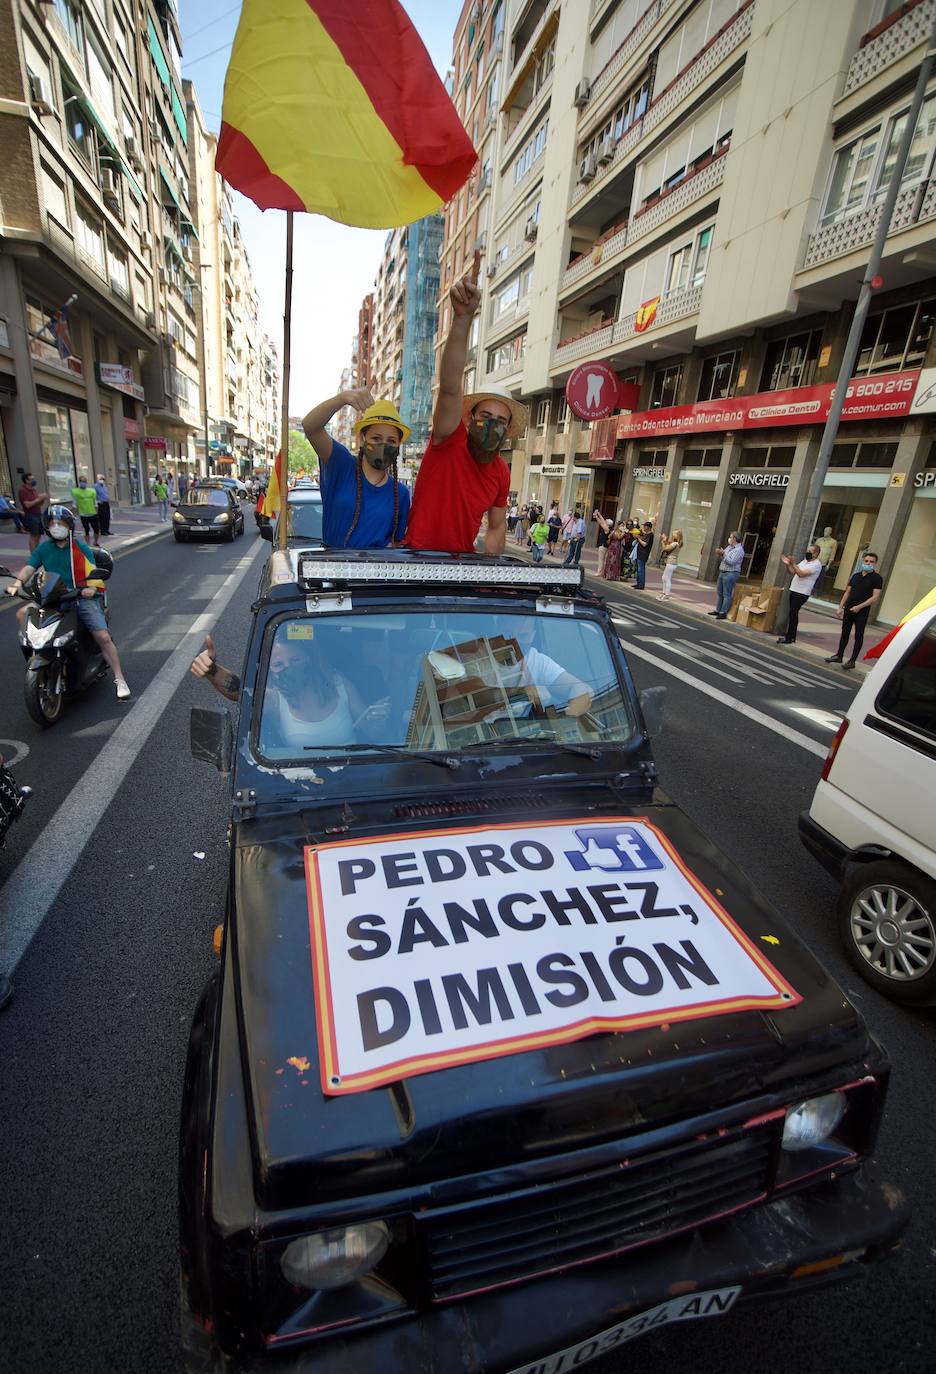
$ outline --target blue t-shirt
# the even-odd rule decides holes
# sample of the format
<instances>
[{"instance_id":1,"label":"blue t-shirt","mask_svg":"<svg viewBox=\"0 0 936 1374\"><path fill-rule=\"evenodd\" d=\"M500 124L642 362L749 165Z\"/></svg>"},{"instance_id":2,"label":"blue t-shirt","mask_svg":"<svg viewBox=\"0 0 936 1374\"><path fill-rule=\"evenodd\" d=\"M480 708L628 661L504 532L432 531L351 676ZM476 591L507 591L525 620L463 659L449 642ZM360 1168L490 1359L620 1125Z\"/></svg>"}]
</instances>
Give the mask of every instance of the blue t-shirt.
<instances>
[{"instance_id":1,"label":"blue t-shirt","mask_svg":"<svg viewBox=\"0 0 936 1374\"><path fill-rule=\"evenodd\" d=\"M398 514L396 533L392 530L394 501L392 477L379 487L372 485L362 473L361 480L361 508L357 523L346 545L345 540L354 517L356 501L356 460L344 445L334 441L329 461L321 464L321 485L323 505L323 539L326 546L357 548L380 548L388 546L393 539L401 540L406 530L410 505L410 491L403 482L398 482Z\"/></svg>"}]
</instances>

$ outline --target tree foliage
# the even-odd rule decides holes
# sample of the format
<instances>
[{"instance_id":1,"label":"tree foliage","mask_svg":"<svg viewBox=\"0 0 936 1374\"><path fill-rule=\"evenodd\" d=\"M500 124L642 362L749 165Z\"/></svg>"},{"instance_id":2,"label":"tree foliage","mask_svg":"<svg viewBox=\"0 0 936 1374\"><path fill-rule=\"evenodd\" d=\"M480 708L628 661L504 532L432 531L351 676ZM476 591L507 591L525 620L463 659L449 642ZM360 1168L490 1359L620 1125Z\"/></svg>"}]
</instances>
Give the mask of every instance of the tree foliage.
<instances>
[{"instance_id":1,"label":"tree foliage","mask_svg":"<svg viewBox=\"0 0 936 1374\"><path fill-rule=\"evenodd\" d=\"M297 431L290 430L289 434L288 455L288 469L293 474L301 468L309 475L317 472L319 464L315 451L305 435Z\"/></svg>"}]
</instances>

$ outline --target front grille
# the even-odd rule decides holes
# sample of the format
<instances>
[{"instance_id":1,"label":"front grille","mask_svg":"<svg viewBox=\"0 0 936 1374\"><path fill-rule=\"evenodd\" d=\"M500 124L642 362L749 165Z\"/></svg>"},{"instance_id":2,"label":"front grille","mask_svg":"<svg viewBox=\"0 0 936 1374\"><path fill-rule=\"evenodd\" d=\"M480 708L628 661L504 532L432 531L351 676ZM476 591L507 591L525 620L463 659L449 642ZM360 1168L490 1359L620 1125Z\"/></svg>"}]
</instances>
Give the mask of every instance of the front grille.
<instances>
[{"instance_id":1,"label":"front grille","mask_svg":"<svg viewBox=\"0 0 936 1374\"><path fill-rule=\"evenodd\" d=\"M771 1146L771 1133L761 1126L714 1140L689 1142L685 1145L561 1180L547 1182L491 1200L426 1213L419 1219L428 1251L431 1292L438 1301L486 1288L513 1283L547 1271L574 1266L658 1239L755 1202L766 1194Z\"/></svg>"},{"instance_id":2,"label":"front grille","mask_svg":"<svg viewBox=\"0 0 936 1374\"><path fill-rule=\"evenodd\" d=\"M466 816L511 810L522 813L544 809L552 803L546 795L534 794L508 794L503 797L481 797L426 803L400 804L394 808L394 815L400 819L415 819L441 817Z\"/></svg>"}]
</instances>

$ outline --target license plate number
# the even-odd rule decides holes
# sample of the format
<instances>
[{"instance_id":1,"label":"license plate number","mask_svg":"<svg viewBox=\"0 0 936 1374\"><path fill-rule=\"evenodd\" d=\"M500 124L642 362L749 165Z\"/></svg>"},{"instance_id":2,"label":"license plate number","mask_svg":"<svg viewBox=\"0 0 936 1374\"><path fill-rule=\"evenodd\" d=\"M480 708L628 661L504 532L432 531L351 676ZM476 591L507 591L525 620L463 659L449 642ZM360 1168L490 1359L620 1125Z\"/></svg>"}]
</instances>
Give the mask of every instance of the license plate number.
<instances>
[{"instance_id":1,"label":"license plate number","mask_svg":"<svg viewBox=\"0 0 936 1374\"><path fill-rule=\"evenodd\" d=\"M691 1293L669 1300L634 1316L588 1339L541 1360L535 1360L513 1370L510 1374L565 1374L647 1332L676 1322L721 1316L730 1310L741 1291L740 1286Z\"/></svg>"}]
</instances>

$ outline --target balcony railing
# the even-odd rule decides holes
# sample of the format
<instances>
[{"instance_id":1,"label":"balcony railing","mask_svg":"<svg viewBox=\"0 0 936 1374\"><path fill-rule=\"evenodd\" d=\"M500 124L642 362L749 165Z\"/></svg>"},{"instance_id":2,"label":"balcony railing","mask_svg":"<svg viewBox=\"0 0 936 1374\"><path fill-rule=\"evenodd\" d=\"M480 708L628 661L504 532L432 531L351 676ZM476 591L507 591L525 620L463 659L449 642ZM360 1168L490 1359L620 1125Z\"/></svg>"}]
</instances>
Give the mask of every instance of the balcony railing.
<instances>
[{"instance_id":1,"label":"balcony railing","mask_svg":"<svg viewBox=\"0 0 936 1374\"><path fill-rule=\"evenodd\" d=\"M508 160L521 145L523 133L532 129L535 122L534 116L540 112L544 103L544 95L550 90L553 80L553 72L550 72L515 126L505 140L501 153L501 164Z\"/></svg>"},{"instance_id":2,"label":"balcony railing","mask_svg":"<svg viewBox=\"0 0 936 1374\"><path fill-rule=\"evenodd\" d=\"M523 355L486 373L486 379L492 381L497 381L522 370L524 362Z\"/></svg>"},{"instance_id":3,"label":"balcony railing","mask_svg":"<svg viewBox=\"0 0 936 1374\"><path fill-rule=\"evenodd\" d=\"M530 305L530 294L527 293L495 314L492 313L489 326L489 336L493 337L503 328L512 324L523 317L528 313Z\"/></svg>"},{"instance_id":4,"label":"balcony railing","mask_svg":"<svg viewBox=\"0 0 936 1374\"><path fill-rule=\"evenodd\" d=\"M555 351L554 360L556 364L568 362L608 347L612 342L615 327L612 321L600 323L584 334L566 341L560 341Z\"/></svg>"},{"instance_id":5,"label":"balcony railing","mask_svg":"<svg viewBox=\"0 0 936 1374\"><path fill-rule=\"evenodd\" d=\"M597 240L593 246L570 263L563 274L561 289L566 288L600 265L604 265L626 246L628 239L628 224L625 222Z\"/></svg>"},{"instance_id":6,"label":"balcony railing","mask_svg":"<svg viewBox=\"0 0 936 1374\"><path fill-rule=\"evenodd\" d=\"M697 87L703 83L750 34L753 18L754 0L748 1L736 14L708 43L695 58L654 100L645 113L617 143L611 161L589 182L578 182L569 201L573 207L614 171L642 140L663 122Z\"/></svg>"},{"instance_id":7,"label":"balcony railing","mask_svg":"<svg viewBox=\"0 0 936 1374\"><path fill-rule=\"evenodd\" d=\"M842 94L847 96L928 39L936 16L936 0L911 0L912 7L896 19L877 31L856 53L849 66Z\"/></svg>"},{"instance_id":8,"label":"balcony railing","mask_svg":"<svg viewBox=\"0 0 936 1374\"><path fill-rule=\"evenodd\" d=\"M703 282L666 295L660 302L656 316L650 328L675 322L698 313L701 301ZM635 327L637 312L632 312L618 321L615 326L613 340L615 344L627 341L636 336L638 332Z\"/></svg>"},{"instance_id":9,"label":"balcony railing","mask_svg":"<svg viewBox=\"0 0 936 1374\"><path fill-rule=\"evenodd\" d=\"M653 0L604 67L596 76L591 86L591 101L595 101L601 93L626 66L659 19L675 0Z\"/></svg>"},{"instance_id":10,"label":"balcony railing","mask_svg":"<svg viewBox=\"0 0 936 1374\"><path fill-rule=\"evenodd\" d=\"M872 243L883 204L883 198L879 202L845 218L821 228L809 239L803 264L804 270ZM936 218L936 182L930 182L921 197L922 188L920 184L905 188L898 193L889 231L889 236L915 224Z\"/></svg>"}]
</instances>

